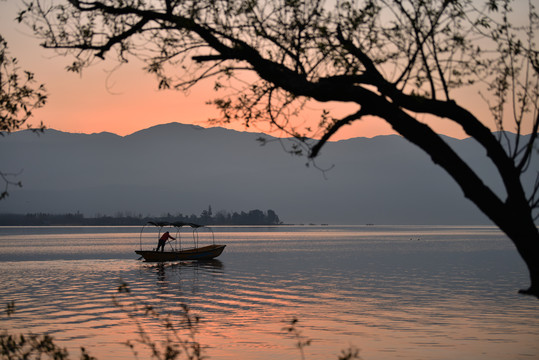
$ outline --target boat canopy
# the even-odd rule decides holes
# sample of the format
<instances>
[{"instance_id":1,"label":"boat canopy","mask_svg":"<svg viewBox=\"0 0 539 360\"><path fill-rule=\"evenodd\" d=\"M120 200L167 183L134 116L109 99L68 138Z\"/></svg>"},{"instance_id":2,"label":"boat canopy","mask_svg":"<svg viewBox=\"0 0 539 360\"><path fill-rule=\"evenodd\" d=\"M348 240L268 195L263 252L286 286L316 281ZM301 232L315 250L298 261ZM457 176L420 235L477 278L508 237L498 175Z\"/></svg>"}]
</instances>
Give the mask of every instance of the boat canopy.
<instances>
[{"instance_id":1,"label":"boat canopy","mask_svg":"<svg viewBox=\"0 0 539 360\"><path fill-rule=\"evenodd\" d=\"M148 221L142 228L140 234L140 247L142 251L142 237L144 229L149 225L154 226L159 228L158 239L161 235L162 228L171 227L176 229L176 239L175 241L177 245L173 247L175 251L176 250L181 250L182 246L180 230L183 228L188 227L192 228L193 232L193 243L195 248L198 248L199 240L198 229L205 229L211 232L211 239L213 244L215 244L214 234L212 229L206 226L198 224L178 221L174 222L152 221Z\"/></svg>"}]
</instances>

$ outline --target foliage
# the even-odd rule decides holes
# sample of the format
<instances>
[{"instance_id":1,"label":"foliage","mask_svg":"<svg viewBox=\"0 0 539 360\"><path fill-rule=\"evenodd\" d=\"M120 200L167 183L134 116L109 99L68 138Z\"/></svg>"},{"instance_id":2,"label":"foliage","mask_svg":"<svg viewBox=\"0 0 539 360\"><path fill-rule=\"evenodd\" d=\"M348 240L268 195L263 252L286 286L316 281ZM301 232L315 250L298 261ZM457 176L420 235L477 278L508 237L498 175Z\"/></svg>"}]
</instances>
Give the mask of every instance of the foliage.
<instances>
[{"instance_id":1,"label":"foliage","mask_svg":"<svg viewBox=\"0 0 539 360\"><path fill-rule=\"evenodd\" d=\"M58 347L50 336L46 335L19 335L19 336L2 333L0 337L1 352L2 358L9 359L26 359L35 356L41 357L42 354L48 355L49 358L54 359L68 359L68 353L65 349Z\"/></svg>"},{"instance_id":2,"label":"foliage","mask_svg":"<svg viewBox=\"0 0 539 360\"><path fill-rule=\"evenodd\" d=\"M37 86L32 72L26 70L21 71L18 66L18 60L9 54L7 41L0 34L0 136L20 129L32 115L32 111L45 105L47 98L46 90L43 84ZM5 184L4 190L0 194L0 200L8 196L8 187L13 186L22 187L22 182L12 180L20 174L12 173L0 172L0 176ZM43 131L45 126L41 123L35 131ZM32 128L29 124L28 128Z\"/></svg>"},{"instance_id":3,"label":"foliage","mask_svg":"<svg viewBox=\"0 0 539 360\"><path fill-rule=\"evenodd\" d=\"M37 85L33 73L27 70L21 71L18 65L18 60L9 54L7 41L0 35L0 135L20 129L32 115L33 110L43 107L46 103L47 97L45 86L43 84ZM41 131L45 128L42 123L36 130ZM32 127L28 124L28 128Z\"/></svg>"},{"instance_id":4,"label":"foliage","mask_svg":"<svg viewBox=\"0 0 539 360\"><path fill-rule=\"evenodd\" d=\"M79 72L99 59L114 58L123 63L134 56L146 62L145 70L157 76L159 88L187 89L208 78L214 78L216 90L227 89L226 93L213 101L222 112L221 122L241 121L247 126L259 122L267 123L297 139L289 152L316 157L326 142L343 127L367 117L378 117L390 124L394 130L425 152L454 179L466 196L511 239L528 267L532 285L525 292L539 296L539 233L534 223L539 217L539 177L531 188L524 189L521 178L534 156L539 125L539 54L536 43L539 20L534 4L528 0L528 17L522 23L512 7L523 4L507 0L336 0L203 0L191 1L167 0L157 1L129 0L61 1L45 2L33 0L20 15L44 41L43 45L74 57L67 70ZM496 194L429 124L454 123L485 149L486 157L496 167L504 190ZM487 101L490 115L476 114L461 105L456 90L471 87ZM310 104L331 102L353 105L354 109L344 117L332 116L330 110L322 110L317 124L305 123L304 118L313 117ZM517 134L514 140L504 132L492 133L509 128ZM519 135L531 133L527 141Z\"/></svg>"},{"instance_id":5,"label":"foliage","mask_svg":"<svg viewBox=\"0 0 539 360\"><path fill-rule=\"evenodd\" d=\"M284 330L290 334L296 341L296 346L299 350L301 354L301 359L304 360L305 358L304 349L305 347L310 345L312 340L304 337L301 332L297 327L298 320L297 318L293 318L289 323L288 325L283 328L283 330Z\"/></svg>"},{"instance_id":6,"label":"foliage","mask_svg":"<svg viewBox=\"0 0 539 360\"><path fill-rule=\"evenodd\" d=\"M188 305L182 305L183 311L179 322L173 321L170 316L164 316L158 313L152 306L145 304L134 296L126 283L122 282L118 288L119 296L113 296L113 302L119 308L133 321L136 326L139 338L133 341L128 341L125 345L131 349L135 358L139 356L138 344L149 350L152 359L161 360L173 360L177 359L200 360L204 359L202 352L202 347L196 340L197 328L199 319L191 314ZM52 337L47 334L40 335L30 334L14 335L5 330L0 333L0 359L12 360L35 359L47 358L57 360L66 360L70 358L67 350L56 343ZM145 328L141 318L158 320L166 341L157 341L152 339L152 335ZM85 348L81 347L81 360L96 360L96 358L89 355ZM9 317L15 312L15 303L9 302L6 308L6 313ZM184 329L189 334L184 338L181 334Z\"/></svg>"},{"instance_id":7,"label":"foliage","mask_svg":"<svg viewBox=\"0 0 539 360\"><path fill-rule=\"evenodd\" d=\"M141 300L135 297L126 283L122 282L117 289L119 293L128 297L122 301L116 296L113 297L113 301L116 306L124 311L136 326L140 338L135 341L129 341L125 344L133 351L135 358L139 358L139 353L137 349L137 345L141 345L150 350L151 358L158 360L171 360L183 358L190 360L201 360L205 358L203 355L203 348L196 338L198 330L199 318L191 314L189 307L185 304L181 304L182 310L179 321L174 321L170 316L161 314L156 311L153 306L146 304ZM161 326L166 340L160 341L153 340L152 335L145 327L141 319L141 315L146 319L155 319ZM187 335L185 338L181 335L181 330L187 330Z\"/></svg>"},{"instance_id":8,"label":"foliage","mask_svg":"<svg viewBox=\"0 0 539 360\"><path fill-rule=\"evenodd\" d=\"M69 359L69 352L55 343L53 338L47 334L39 335L29 333L28 335L21 334L17 335L11 334L6 330L0 331L0 359L12 360L35 359L40 359L44 356L49 359L60 360L65 360ZM11 316L15 311L15 305L13 301L6 304L6 315ZM97 360L86 352L85 348L81 348L80 360Z\"/></svg>"},{"instance_id":9,"label":"foliage","mask_svg":"<svg viewBox=\"0 0 539 360\"><path fill-rule=\"evenodd\" d=\"M137 329L138 339L126 342L125 345L132 350L133 354L136 359L140 358L140 346L149 351L150 358L157 360L174 360L184 358L190 360L202 360L206 358L203 354L203 347L196 339L198 331L199 318L191 313L190 308L183 303L180 318L175 320L169 315L160 314L152 305L147 304L132 293L128 284L121 281L117 289L118 295L113 295L112 300L115 306L122 310L133 322ZM24 335L15 335L3 330L0 334L0 359L11 360L40 359L44 356L49 359L60 360L66 360L70 359L68 351L56 344L53 338L47 334L39 335L32 334ZM296 346L300 351L302 360L305 360L304 347L311 345L311 340L306 338L297 326L298 321L295 317L283 329L296 340ZM153 320L160 324L162 331L161 336L165 339L159 341L154 339L154 335L147 330L144 324L149 320ZM360 359L358 350L352 347L342 351L338 359L343 360ZM14 301L7 303L5 311L8 317L16 311ZM89 355L85 348L81 347L81 360L98 360L94 357ZM186 336L181 335L184 331L188 332Z\"/></svg>"},{"instance_id":10,"label":"foliage","mask_svg":"<svg viewBox=\"0 0 539 360\"><path fill-rule=\"evenodd\" d=\"M295 345L300 352L302 360L305 360L305 354L304 349L312 343L312 340L304 336L298 326L299 319L295 318L291 319L283 329L287 333L296 341ZM358 349L354 347L349 348L341 351L341 353L338 358L338 360L350 360L354 359L361 360Z\"/></svg>"},{"instance_id":11,"label":"foliage","mask_svg":"<svg viewBox=\"0 0 539 360\"><path fill-rule=\"evenodd\" d=\"M13 186L22 187L22 182L20 181L12 180L12 179L20 174L21 173L10 173L0 172L0 177L4 182L4 188L2 192L0 194L0 200L6 198L9 194L8 190L9 186Z\"/></svg>"}]
</instances>

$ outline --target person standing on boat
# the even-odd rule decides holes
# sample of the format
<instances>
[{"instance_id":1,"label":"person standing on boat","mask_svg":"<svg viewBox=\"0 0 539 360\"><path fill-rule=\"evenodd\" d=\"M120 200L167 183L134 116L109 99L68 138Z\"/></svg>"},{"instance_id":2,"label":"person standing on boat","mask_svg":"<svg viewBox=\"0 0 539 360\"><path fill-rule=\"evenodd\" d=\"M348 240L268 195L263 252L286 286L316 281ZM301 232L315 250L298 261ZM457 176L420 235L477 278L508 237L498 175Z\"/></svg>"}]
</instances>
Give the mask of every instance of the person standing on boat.
<instances>
[{"instance_id":1,"label":"person standing on boat","mask_svg":"<svg viewBox=\"0 0 539 360\"><path fill-rule=\"evenodd\" d=\"M159 240L157 249L155 250L158 251L161 246L161 252L165 251L164 250L165 245L168 239L176 240L168 233L170 232L166 231L161 237Z\"/></svg>"}]
</instances>

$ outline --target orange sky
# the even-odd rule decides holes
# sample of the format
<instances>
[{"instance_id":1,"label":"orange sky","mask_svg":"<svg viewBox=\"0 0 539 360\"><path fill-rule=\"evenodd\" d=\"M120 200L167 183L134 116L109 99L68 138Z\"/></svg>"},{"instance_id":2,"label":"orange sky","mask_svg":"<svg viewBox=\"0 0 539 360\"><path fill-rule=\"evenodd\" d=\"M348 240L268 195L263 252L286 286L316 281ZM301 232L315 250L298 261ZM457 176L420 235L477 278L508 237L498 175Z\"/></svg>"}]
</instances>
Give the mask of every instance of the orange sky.
<instances>
[{"instance_id":1,"label":"orange sky","mask_svg":"<svg viewBox=\"0 0 539 360\"><path fill-rule=\"evenodd\" d=\"M197 85L187 94L175 90L158 91L156 80L142 70L140 65L130 63L111 72L115 64L108 62L102 63L85 70L82 77L66 71L65 67L70 63L70 59L57 55L51 50L42 49L27 27L14 21L18 6L16 1L0 2L0 32L7 40L11 55L17 57L22 69L33 71L38 81L46 85L49 95L49 99L46 107L35 112L35 116L31 123L44 122L47 127L70 132L90 133L107 131L121 135L126 135L157 124L175 122L194 124L208 127L207 119L218 115L214 106L207 105L206 101L214 99L218 96L212 89L212 81ZM366 119L342 129L332 140L336 140L354 137L369 137L394 133L387 123L378 119ZM462 104L477 114L486 113L486 104L478 97L467 94ZM460 129L448 122L441 122L433 128L446 135L461 138L465 135ZM336 104L330 105L324 104L319 107L330 107L336 117L347 115L347 109L355 110L350 105ZM253 127L246 129L240 124L232 124L230 128L243 131L264 131L267 129Z\"/></svg>"}]
</instances>

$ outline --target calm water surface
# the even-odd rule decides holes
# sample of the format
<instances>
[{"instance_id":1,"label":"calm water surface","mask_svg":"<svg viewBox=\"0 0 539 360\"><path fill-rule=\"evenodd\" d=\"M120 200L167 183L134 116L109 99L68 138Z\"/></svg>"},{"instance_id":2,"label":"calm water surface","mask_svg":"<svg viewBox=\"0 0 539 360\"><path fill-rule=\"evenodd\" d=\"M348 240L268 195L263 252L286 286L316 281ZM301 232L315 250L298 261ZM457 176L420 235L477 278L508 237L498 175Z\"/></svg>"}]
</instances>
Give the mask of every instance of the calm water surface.
<instances>
[{"instance_id":1,"label":"calm water surface","mask_svg":"<svg viewBox=\"0 0 539 360\"><path fill-rule=\"evenodd\" d=\"M114 294L127 305L131 299L152 305L160 312L179 319L184 303L201 319L197 338L205 347L205 354L212 359L300 359L301 355L283 329L287 322L296 317L303 336L313 341L304 351L307 359L336 359L342 350L352 346L359 349L363 359L539 359L539 300L517 294L518 288L528 286L527 270L510 241L494 227L312 226L281 226L277 227L214 227L216 241L228 245L217 261L206 263L187 262L158 265L138 261L134 251L141 245L156 246L155 232L144 233L141 240L139 227L0 227L0 305L15 300L16 312L10 317L0 315L0 328L16 332L50 333L77 358L80 345L99 359L133 359L133 354L122 342L138 339L136 324L111 301ZM163 339L163 332L155 318L140 317L140 321L156 341ZM127 298L116 292L121 280L130 285L132 297Z\"/></svg>"}]
</instances>

